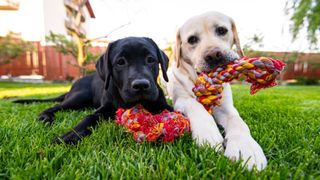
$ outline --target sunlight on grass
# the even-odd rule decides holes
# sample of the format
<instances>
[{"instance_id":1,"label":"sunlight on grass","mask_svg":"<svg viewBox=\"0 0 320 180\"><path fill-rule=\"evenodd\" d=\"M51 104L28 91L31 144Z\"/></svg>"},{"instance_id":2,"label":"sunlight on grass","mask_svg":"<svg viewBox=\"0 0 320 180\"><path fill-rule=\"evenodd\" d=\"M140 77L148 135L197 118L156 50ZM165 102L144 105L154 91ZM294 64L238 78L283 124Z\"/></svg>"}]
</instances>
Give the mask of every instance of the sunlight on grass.
<instances>
[{"instance_id":1,"label":"sunlight on grass","mask_svg":"<svg viewBox=\"0 0 320 180\"><path fill-rule=\"evenodd\" d=\"M36 95L41 95L54 94L67 92L70 88L70 85L47 85L47 87L43 86L43 84L36 84L18 83L10 86L8 83L0 83L0 99L5 98L18 97L22 97Z\"/></svg>"},{"instance_id":2,"label":"sunlight on grass","mask_svg":"<svg viewBox=\"0 0 320 180\"><path fill-rule=\"evenodd\" d=\"M19 97L35 95L40 95L56 93L62 93L66 92L71 88L67 87L55 87L51 88L26 88L11 90L0 90L0 98L9 97L15 97L19 96Z\"/></svg>"}]
</instances>

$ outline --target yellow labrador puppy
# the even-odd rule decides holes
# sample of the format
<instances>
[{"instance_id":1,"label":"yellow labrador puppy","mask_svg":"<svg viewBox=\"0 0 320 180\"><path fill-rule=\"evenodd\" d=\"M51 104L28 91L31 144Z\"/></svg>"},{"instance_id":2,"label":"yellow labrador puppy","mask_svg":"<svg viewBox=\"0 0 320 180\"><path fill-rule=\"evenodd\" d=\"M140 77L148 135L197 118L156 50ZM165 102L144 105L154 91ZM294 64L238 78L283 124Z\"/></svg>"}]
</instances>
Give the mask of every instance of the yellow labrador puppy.
<instances>
[{"instance_id":1,"label":"yellow labrador puppy","mask_svg":"<svg viewBox=\"0 0 320 180\"><path fill-rule=\"evenodd\" d=\"M222 105L214 110L214 116L210 115L201 104L197 101L192 89L198 72L209 71L217 65L228 62L230 58L224 53L230 51L234 43L235 44L239 55L243 55L240 45L235 24L231 18L218 12L209 12L191 18L180 28L177 34L175 54L175 60L171 65L170 80L167 89L169 94L173 100L175 110L182 112L190 119L191 125L192 135L198 144L202 145L207 143L217 150L222 150L222 143L225 146L224 155L233 160L238 160L242 159L244 164L251 170L254 165L259 170L265 168L267 164L266 158L259 144L252 138L249 128L239 115L233 104L232 93L230 85L225 82L221 100ZM216 122L225 129L225 137L223 138L218 128Z\"/></svg>"}]
</instances>

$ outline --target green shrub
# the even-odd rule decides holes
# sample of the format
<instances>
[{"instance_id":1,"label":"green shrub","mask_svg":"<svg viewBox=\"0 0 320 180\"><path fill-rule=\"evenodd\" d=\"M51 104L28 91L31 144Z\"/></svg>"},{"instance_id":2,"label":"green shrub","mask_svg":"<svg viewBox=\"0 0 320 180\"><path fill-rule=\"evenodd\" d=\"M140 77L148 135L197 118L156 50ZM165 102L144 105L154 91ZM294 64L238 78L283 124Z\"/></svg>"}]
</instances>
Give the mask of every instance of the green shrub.
<instances>
[{"instance_id":1,"label":"green shrub","mask_svg":"<svg viewBox=\"0 0 320 180\"><path fill-rule=\"evenodd\" d=\"M319 80L316 78L304 77L302 76L297 78L297 83L295 84L300 85L319 85Z\"/></svg>"}]
</instances>

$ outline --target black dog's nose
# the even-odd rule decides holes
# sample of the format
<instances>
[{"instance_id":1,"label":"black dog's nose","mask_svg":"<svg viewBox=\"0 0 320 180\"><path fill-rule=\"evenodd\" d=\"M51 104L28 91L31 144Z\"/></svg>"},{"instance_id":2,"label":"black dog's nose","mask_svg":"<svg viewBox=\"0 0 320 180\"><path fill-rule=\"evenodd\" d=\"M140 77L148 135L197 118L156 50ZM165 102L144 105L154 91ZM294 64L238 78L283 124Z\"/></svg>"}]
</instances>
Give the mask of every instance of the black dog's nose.
<instances>
[{"instance_id":1,"label":"black dog's nose","mask_svg":"<svg viewBox=\"0 0 320 180\"><path fill-rule=\"evenodd\" d=\"M135 90L139 91L148 90L150 87L150 82L146 79L135 79L137 80L133 80L131 84L132 88Z\"/></svg>"},{"instance_id":2,"label":"black dog's nose","mask_svg":"<svg viewBox=\"0 0 320 180\"><path fill-rule=\"evenodd\" d=\"M207 61L207 63L217 63L219 61L223 60L223 54L221 50L219 49L221 48L215 48L211 50L206 53L204 57L205 61Z\"/></svg>"}]
</instances>

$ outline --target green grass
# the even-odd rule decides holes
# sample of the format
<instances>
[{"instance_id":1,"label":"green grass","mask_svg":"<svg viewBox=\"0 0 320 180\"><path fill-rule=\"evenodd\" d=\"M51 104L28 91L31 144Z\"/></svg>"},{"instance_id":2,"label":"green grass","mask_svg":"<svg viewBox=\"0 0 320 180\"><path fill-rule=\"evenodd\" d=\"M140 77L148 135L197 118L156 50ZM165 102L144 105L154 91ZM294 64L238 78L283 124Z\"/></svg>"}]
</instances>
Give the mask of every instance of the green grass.
<instances>
[{"instance_id":1,"label":"green grass","mask_svg":"<svg viewBox=\"0 0 320 180\"><path fill-rule=\"evenodd\" d=\"M67 131L87 114L91 113L94 109L88 109L84 111L67 111L57 113L55 123L51 126L45 125L37 120L38 114L43 110L53 105L53 103L48 103L25 105L11 104L12 97L22 96L23 98L38 97L42 98L53 97L69 89L71 85L53 85L49 84L39 85L12 83L0 83L0 125L0 179L39 179L46 178L51 179L55 178L80 179L98 178L103 179L135 178L142 179L188 179L192 178L225 179L267 179L271 178L280 179L294 178L320 179L320 87L290 86L281 86L262 91L253 96L249 96L249 86L233 86L235 105L250 128L253 136L263 148L268 160L268 168L262 172L248 171L241 167L239 163L231 162L220 153L216 153L208 147L197 147L192 141L190 134L170 144L154 144L150 143L138 144L134 140L112 121L103 122L91 135L76 146L60 145L51 145L50 143L53 138Z\"/></svg>"}]
</instances>

